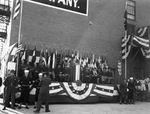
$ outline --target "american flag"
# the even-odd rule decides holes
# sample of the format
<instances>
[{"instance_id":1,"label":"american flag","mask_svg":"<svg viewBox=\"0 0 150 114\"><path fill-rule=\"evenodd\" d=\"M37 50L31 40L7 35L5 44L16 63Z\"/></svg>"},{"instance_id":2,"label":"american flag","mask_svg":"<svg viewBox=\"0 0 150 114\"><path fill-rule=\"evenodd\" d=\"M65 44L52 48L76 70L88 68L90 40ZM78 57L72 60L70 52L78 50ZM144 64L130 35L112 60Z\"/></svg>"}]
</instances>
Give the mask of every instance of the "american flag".
<instances>
[{"instance_id":1,"label":"american flag","mask_svg":"<svg viewBox=\"0 0 150 114\"><path fill-rule=\"evenodd\" d=\"M15 19L19 16L21 5L21 1L20 0L16 0L14 12L13 19Z\"/></svg>"},{"instance_id":2,"label":"american flag","mask_svg":"<svg viewBox=\"0 0 150 114\"><path fill-rule=\"evenodd\" d=\"M22 48L22 44L19 44L17 50L16 49L16 54L20 53L18 52L25 50Z\"/></svg>"},{"instance_id":3,"label":"american flag","mask_svg":"<svg viewBox=\"0 0 150 114\"><path fill-rule=\"evenodd\" d=\"M122 50L121 54L122 52L122 59L123 59L127 58L131 50L131 41L132 35L126 35L128 36L125 35L122 40L122 45L121 46Z\"/></svg>"},{"instance_id":4,"label":"american flag","mask_svg":"<svg viewBox=\"0 0 150 114\"><path fill-rule=\"evenodd\" d=\"M146 37L148 33L148 27L141 27L143 28L139 28L137 31L137 36L142 37Z\"/></svg>"},{"instance_id":5,"label":"american flag","mask_svg":"<svg viewBox=\"0 0 150 114\"><path fill-rule=\"evenodd\" d=\"M121 50L122 48L121 54L122 52L122 59L126 59L128 56L130 52L131 48L131 41L132 35L128 35L127 32L128 31L127 28L128 28L127 25L128 25L127 18L127 10L125 10L124 17L124 26L125 34L123 38L122 39Z\"/></svg>"},{"instance_id":6,"label":"american flag","mask_svg":"<svg viewBox=\"0 0 150 114\"><path fill-rule=\"evenodd\" d=\"M133 40L133 44L137 46L138 48L139 46L142 52L143 56L145 56L145 58L150 58L150 48L148 36L148 29L150 28L146 27L142 27L138 29L137 32L137 36L134 36Z\"/></svg>"},{"instance_id":7,"label":"american flag","mask_svg":"<svg viewBox=\"0 0 150 114\"><path fill-rule=\"evenodd\" d=\"M133 39L133 44L137 46L138 47L145 49L149 49L150 45L149 47L149 39L141 38L143 37L134 36Z\"/></svg>"}]
</instances>

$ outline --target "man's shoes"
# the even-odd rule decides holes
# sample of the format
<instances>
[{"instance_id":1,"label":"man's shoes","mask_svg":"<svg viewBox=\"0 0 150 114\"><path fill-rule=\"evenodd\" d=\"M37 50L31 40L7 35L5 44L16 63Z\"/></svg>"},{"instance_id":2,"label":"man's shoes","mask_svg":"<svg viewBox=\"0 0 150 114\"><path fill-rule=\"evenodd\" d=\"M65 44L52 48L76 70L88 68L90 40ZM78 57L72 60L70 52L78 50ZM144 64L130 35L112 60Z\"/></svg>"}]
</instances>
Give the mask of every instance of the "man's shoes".
<instances>
[{"instance_id":1,"label":"man's shoes","mask_svg":"<svg viewBox=\"0 0 150 114\"><path fill-rule=\"evenodd\" d=\"M39 113L39 111L35 110L36 111L32 111L35 113Z\"/></svg>"},{"instance_id":2,"label":"man's shoes","mask_svg":"<svg viewBox=\"0 0 150 114\"><path fill-rule=\"evenodd\" d=\"M29 109L29 107L27 106L24 108Z\"/></svg>"},{"instance_id":3,"label":"man's shoes","mask_svg":"<svg viewBox=\"0 0 150 114\"><path fill-rule=\"evenodd\" d=\"M50 110L46 110L45 112L50 112Z\"/></svg>"},{"instance_id":4,"label":"man's shoes","mask_svg":"<svg viewBox=\"0 0 150 114\"><path fill-rule=\"evenodd\" d=\"M5 107L1 110L6 110L6 107Z\"/></svg>"},{"instance_id":5,"label":"man's shoes","mask_svg":"<svg viewBox=\"0 0 150 114\"><path fill-rule=\"evenodd\" d=\"M11 108L15 110L15 107L11 107Z\"/></svg>"}]
</instances>

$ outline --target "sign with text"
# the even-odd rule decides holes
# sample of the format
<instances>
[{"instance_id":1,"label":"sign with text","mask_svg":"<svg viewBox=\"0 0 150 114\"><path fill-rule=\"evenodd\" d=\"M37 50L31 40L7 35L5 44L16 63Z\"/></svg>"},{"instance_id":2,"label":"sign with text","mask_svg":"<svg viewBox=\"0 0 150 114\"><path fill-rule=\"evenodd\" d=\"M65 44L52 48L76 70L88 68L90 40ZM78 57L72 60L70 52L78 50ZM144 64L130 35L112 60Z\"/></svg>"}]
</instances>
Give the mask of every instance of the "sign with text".
<instances>
[{"instance_id":1,"label":"sign with text","mask_svg":"<svg viewBox=\"0 0 150 114\"><path fill-rule=\"evenodd\" d=\"M88 6L89 0L26 0L24 1L28 1L30 2L44 5L49 6L54 8L63 10L79 14L87 16L88 14Z\"/></svg>"}]
</instances>

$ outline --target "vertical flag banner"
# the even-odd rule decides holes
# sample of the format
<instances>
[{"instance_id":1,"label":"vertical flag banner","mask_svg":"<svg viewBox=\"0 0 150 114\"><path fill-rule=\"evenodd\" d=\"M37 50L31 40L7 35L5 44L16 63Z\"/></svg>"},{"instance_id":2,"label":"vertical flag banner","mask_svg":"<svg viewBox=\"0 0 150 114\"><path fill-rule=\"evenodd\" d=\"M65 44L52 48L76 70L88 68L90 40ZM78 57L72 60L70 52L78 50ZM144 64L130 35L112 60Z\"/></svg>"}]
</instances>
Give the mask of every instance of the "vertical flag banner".
<instances>
[{"instance_id":1,"label":"vertical flag banner","mask_svg":"<svg viewBox=\"0 0 150 114\"><path fill-rule=\"evenodd\" d=\"M126 35L128 36L124 36L122 39L122 43L121 47L122 51L121 50L122 56L122 58L123 60L128 57L129 54L131 50L131 43L132 35Z\"/></svg>"},{"instance_id":2,"label":"vertical flag banner","mask_svg":"<svg viewBox=\"0 0 150 114\"><path fill-rule=\"evenodd\" d=\"M26 50L26 44L24 45L24 49L21 59L22 61L25 60Z\"/></svg>"},{"instance_id":3,"label":"vertical flag banner","mask_svg":"<svg viewBox=\"0 0 150 114\"><path fill-rule=\"evenodd\" d=\"M21 5L21 1L20 0L16 0L14 11L13 19L14 19L18 18L20 11Z\"/></svg>"},{"instance_id":4,"label":"vertical flag banner","mask_svg":"<svg viewBox=\"0 0 150 114\"><path fill-rule=\"evenodd\" d=\"M36 60L36 45L33 51L32 57L32 61L31 62L33 66Z\"/></svg>"},{"instance_id":5,"label":"vertical flag banner","mask_svg":"<svg viewBox=\"0 0 150 114\"><path fill-rule=\"evenodd\" d=\"M118 73L121 77L122 71L122 66L121 61L118 61Z\"/></svg>"},{"instance_id":6,"label":"vertical flag banner","mask_svg":"<svg viewBox=\"0 0 150 114\"><path fill-rule=\"evenodd\" d=\"M27 48L28 49L26 49L24 62L26 65L29 61L29 44Z\"/></svg>"}]
</instances>

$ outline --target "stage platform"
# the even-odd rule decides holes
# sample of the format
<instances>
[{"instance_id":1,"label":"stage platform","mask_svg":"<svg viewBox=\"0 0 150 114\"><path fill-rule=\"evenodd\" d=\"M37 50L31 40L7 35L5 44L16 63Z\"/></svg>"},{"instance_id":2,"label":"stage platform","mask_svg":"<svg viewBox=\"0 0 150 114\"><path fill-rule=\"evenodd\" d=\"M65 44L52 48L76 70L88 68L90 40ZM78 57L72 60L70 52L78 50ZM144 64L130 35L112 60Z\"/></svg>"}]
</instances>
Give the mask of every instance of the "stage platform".
<instances>
[{"instance_id":1,"label":"stage platform","mask_svg":"<svg viewBox=\"0 0 150 114\"><path fill-rule=\"evenodd\" d=\"M77 82L52 82L49 87L49 103L55 104L62 103L75 103L79 104L88 103L96 103L109 102L107 103L118 102L119 100L119 96L118 85L110 84L101 84L87 83L83 83L79 81L75 81ZM34 104L35 94L36 89L34 87L30 92L30 96L29 100L30 104ZM19 100L21 93L19 90L16 93L16 101L20 101ZM3 97L3 95L0 96L2 99Z\"/></svg>"},{"instance_id":2,"label":"stage platform","mask_svg":"<svg viewBox=\"0 0 150 114\"><path fill-rule=\"evenodd\" d=\"M79 82L81 81L78 81L74 82L54 82L49 86L50 88L49 95L50 95L49 99L50 103L89 103L106 102L118 102L119 98L119 94L118 87L117 85L109 84L102 84L84 83ZM33 88L30 93L30 100L31 104L33 99L34 102L35 88Z\"/></svg>"}]
</instances>

